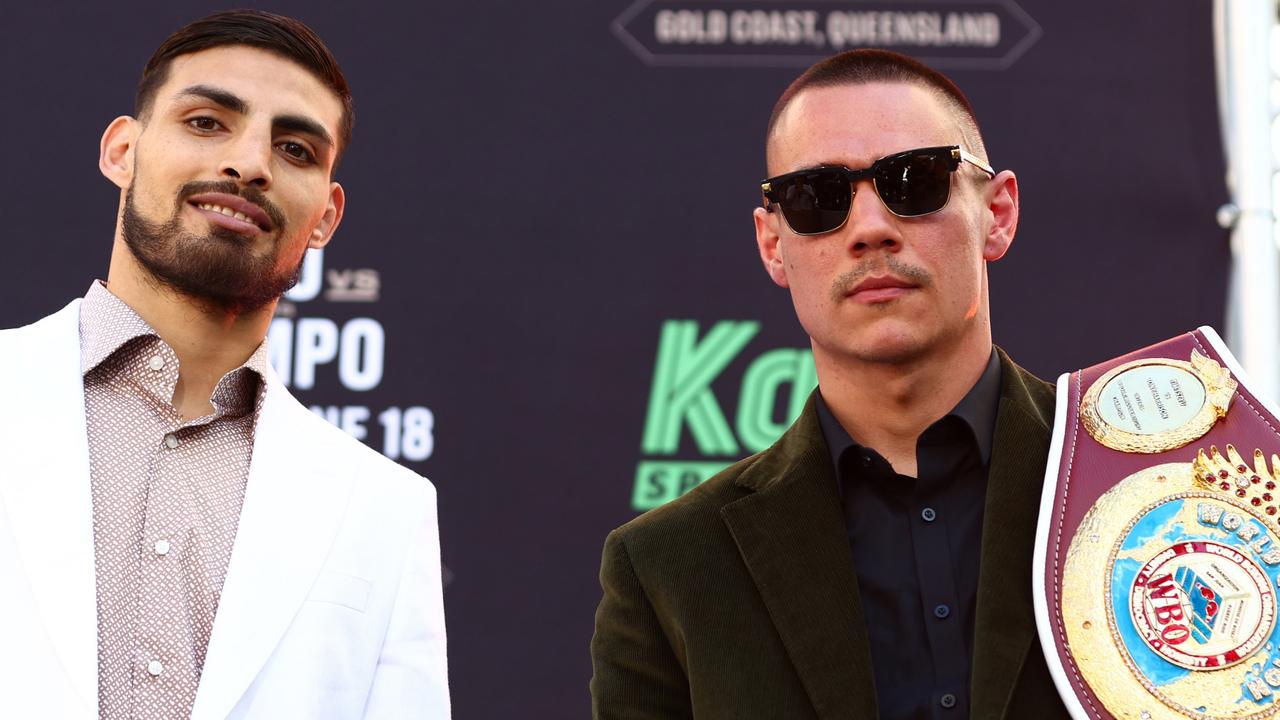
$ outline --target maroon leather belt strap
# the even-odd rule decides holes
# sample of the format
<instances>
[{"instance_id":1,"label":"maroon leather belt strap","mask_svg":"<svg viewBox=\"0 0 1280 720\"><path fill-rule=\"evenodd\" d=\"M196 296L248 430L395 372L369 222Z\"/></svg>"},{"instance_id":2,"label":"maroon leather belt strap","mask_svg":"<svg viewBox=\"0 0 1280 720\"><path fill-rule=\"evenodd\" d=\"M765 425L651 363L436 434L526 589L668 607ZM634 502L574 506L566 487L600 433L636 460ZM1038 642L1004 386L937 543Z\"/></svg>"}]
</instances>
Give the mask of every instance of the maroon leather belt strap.
<instances>
[{"instance_id":1,"label":"maroon leather belt strap","mask_svg":"<svg viewBox=\"0 0 1280 720\"><path fill-rule=\"evenodd\" d=\"M1074 718L1168 720L1182 718L1247 720L1280 719L1280 628L1276 619L1280 574L1280 423L1275 412L1252 394L1238 364L1212 328L1202 328L1058 379L1055 423L1037 532L1034 581L1038 631L1052 675Z\"/></svg>"}]
</instances>

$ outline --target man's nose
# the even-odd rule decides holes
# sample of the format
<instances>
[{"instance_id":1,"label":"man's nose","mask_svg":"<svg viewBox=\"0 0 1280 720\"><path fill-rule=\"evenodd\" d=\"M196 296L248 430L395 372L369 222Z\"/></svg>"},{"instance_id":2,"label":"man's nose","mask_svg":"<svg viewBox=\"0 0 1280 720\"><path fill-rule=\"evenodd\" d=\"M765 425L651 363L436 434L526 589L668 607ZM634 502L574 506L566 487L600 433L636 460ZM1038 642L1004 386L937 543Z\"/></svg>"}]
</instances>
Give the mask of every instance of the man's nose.
<instances>
[{"instance_id":1,"label":"man's nose","mask_svg":"<svg viewBox=\"0 0 1280 720\"><path fill-rule=\"evenodd\" d=\"M255 133L244 133L233 142L225 146L226 151L219 168L219 175L233 179L243 185L253 185L262 190L268 189L272 183L271 162L273 149L270 137L262 137Z\"/></svg>"},{"instance_id":2,"label":"man's nose","mask_svg":"<svg viewBox=\"0 0 1280 720\"><path fill-rule=\"evenodd\" d=\"M896 217L887 208L877 194L872 181L868 179L859 181L854 185L849 217L843 230L851 252L856 255L861 255L867 252L881 249L896 252L902 248L903 240Z\"/></svg>"}]
</instances>

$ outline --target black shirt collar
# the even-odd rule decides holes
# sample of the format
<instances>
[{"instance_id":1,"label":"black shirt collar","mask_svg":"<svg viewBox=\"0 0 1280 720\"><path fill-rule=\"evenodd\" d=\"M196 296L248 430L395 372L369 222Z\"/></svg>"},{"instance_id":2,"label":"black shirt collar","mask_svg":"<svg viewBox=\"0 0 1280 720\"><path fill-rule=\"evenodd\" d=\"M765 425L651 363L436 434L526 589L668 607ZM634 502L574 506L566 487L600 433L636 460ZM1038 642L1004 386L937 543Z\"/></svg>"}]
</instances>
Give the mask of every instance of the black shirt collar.
<instances>
[{"instance_id":1,"label":"black shirt collar","mask_svg":"<svg viewBox=\"0 0 1280 720\"><path fill-rule=\"evenodd\" d=\"M949 413L929 428L931 429L950 417L958 418L970 429L984 466L989 464L1000 394L1001 369L998 357L993 346L989 361L980 379ZM847 449L862 447L853 441L828 408L819 390L817 395L816 406L821 427L838 474L840 459Z\"/></svg>"}]
</instances>

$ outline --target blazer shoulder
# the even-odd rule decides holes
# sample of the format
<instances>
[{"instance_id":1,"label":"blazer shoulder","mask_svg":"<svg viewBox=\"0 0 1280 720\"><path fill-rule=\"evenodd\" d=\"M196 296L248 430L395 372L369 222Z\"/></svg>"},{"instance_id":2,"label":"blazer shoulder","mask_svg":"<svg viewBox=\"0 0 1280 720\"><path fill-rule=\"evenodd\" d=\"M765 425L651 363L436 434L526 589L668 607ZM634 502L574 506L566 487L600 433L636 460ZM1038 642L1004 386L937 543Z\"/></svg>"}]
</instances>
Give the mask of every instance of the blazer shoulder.
<instances>
[{"instance_id":1,"label":"blazer shoulder","mask_svg":"<svg viewBox=\"0 0 1280 720\"><path fill-rule=\"evenodd\" d=\"M53 348L79 346L78 325L80 299L75 299L58 311L26 325L10 328L0 328L0 363L20 361L24 357L35 356L39 351L33 354L30 350L41 347ZM18 352L19 348L25 352Z\"/></svg>"},{"instance_id":2,"label":"blazer shoulder","mask_svg":"<svg viewBox=\"0 0 1280 720\"><path fill-rule=\"evenodd\" d=\"M295 430L301 445L298 452L306 452L320 464L332 467L345 468L359 479L358 486L385 493L391 493L406 500L417 498L434 499L436 490L428 479L390 459L353 437L302 405L276 378L268 378L268 391L277 393L281 402L281 411Z\"/></svg>"},{"instance_id":3,"label":"blazer shoulder","mask_svg":"<svg viewBox=\"0 0 1280 720\"><path fill-rule=\"evenodd\" d=\"M57 332L78 321L78 311L81 302L81 298L76 298L55 312L24 325L7 328L0 328L0 338L12 340L35 336L48 332Z\"/></svg>"},{"instance_id":4,"label":"blazer shoulder","mask_svg":"<svg viewBox=\"0 0 1280 720\"><path fill-rule=\"evenodd\" d=\"M1042 379L1015 363L1002 348L996 347L1002 368L1001 393L1002 399L1023 407L1026 411L1048 425L1052 424L1056 400L1056 385Z\"/></svg>"},{"instance_id":5,"label":"blazer shoulder","mask_svg":"<svg viewBox=\"0 0 1280 720\"><path fill-rule=\"evenodd\" d=\"M654 509L649 510L614 530L609 537L632 546L654 540L665 543L667 539L706 532L707 527L721 527L720 511L724 506L744 497L753 491L736 484L739 477L762 460L772 448L733 463L683 495Z\"/></svg>"},{"instance_id":6,"label":"blazer shoulder","mask_svg":"<svg viewBox=\"0 0 1280 720\"><path fill-rule=\"evenodd\" d=\"M731 464L682 496L643 514L615 530L609 538L630 542L643 542L645 538L665 538L674 535L705 535L709 526L725 533L721 513L724 507L755 493L810 467L813 462L830 463L820 428L816 406L816 389L794 422L770 447Z\"/></svg>"},{"instance_id":7,"label":"blazer shoulder","mask_svg":"<svg viewBox=\"0 0 1280 720\"><path fill-rule=\"evenodd\" d=\"M47 394L50 388L67 386L80 376L79 298L55 313L24 326L0 330L0 397L11 407L25 407L27 403L43 403L49 400ZM22 413L10 414L11 422L21 422Z\"/></svg>"}]
</instances>

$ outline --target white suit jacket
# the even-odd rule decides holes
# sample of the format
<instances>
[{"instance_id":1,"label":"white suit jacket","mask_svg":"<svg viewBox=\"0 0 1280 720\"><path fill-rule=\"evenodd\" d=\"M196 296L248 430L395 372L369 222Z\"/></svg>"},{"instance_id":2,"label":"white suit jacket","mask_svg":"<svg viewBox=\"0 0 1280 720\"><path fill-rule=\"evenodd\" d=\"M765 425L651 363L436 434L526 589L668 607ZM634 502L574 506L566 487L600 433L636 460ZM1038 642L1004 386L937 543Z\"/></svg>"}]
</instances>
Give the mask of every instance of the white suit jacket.
<instances>
[{"instance_id":1,"label":"white suit jacket","mask_svg":"<svg viewBox=\"0 0 1280 720\"><path fill-rule=\"evenodd\" d=\"M355 441L296 402L272 372L257 427L244 504L192 714L193 719L449 718L440 558L434 489L427 481ZM97 615L90 481L76 301L56 314L23 328L0 331L0 718L97 719Z\"/></svg>"}]
</instances>

